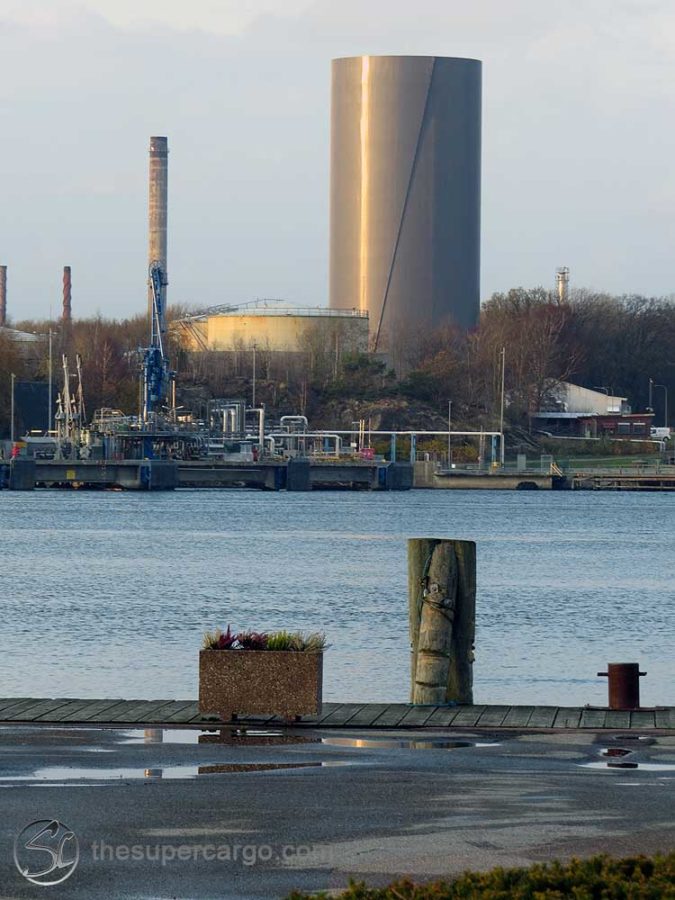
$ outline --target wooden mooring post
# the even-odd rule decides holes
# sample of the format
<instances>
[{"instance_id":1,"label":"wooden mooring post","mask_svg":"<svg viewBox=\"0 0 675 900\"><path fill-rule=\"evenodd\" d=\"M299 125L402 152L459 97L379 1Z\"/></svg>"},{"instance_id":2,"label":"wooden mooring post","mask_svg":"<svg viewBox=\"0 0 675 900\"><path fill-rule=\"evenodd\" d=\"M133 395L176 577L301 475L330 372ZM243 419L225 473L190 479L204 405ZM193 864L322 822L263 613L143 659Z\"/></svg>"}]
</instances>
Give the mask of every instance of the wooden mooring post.
<instances>
[{"instance_id":1,"label":"wooden mooring post","mask_svg":"<svg viewBox=\"0 0 675 900\"><path fill-rule=\"evenodd\" d=\"M473 656L475 635L476 545L471 541L424 538L408 540L408 567L410 635L411 639L411 702L415 704L442 704L450 702L470 705L473 701Z\"/></svg>"}]
</instances>

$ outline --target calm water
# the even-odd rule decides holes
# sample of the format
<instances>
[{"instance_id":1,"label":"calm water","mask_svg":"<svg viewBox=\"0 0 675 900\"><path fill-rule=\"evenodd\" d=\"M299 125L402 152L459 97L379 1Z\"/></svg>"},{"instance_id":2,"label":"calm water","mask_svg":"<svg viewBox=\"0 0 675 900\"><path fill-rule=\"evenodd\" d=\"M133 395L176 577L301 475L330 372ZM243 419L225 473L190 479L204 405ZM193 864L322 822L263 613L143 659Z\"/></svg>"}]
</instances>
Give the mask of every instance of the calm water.
<instances>
[{"instance_id":1,"label":"calm water","mask_svg":"<svg viewBox=\"0 0 675 900\"><path fill-rule=\"evenodd\" d=\"M409 693L405 538L416 536L444 536L478 541L478 603L474 697L480 702L599 704L606 701L606 680L595 677L608 661L638 661L649 674L641 683L644 705L674 702L675 568L675 497L667 494L458 492L268 494L231 491L181 491L171 494L33 492L0 492L0 559L1 569L0 696L196 697L197 655L203 629L218 626L325 630L333 646L326 658L325 696L328 700L406 701Z\"/></svg>"}]
</instances>

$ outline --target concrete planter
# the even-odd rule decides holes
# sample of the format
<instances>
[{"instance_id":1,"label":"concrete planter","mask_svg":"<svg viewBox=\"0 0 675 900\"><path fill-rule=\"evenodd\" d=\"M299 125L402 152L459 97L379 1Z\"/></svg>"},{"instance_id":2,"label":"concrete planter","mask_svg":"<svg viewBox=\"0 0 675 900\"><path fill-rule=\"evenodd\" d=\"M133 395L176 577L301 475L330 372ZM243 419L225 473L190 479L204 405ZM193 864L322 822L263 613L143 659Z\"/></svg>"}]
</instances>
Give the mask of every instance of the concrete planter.
<instances>
[{"instance_id":1,"label":"concrete planter","mask_svg":"<svg viewBox=\"0 0 675 900\"><path fill-rule=\"evenodd\" d=\"M276 715L288 720L303 715L316 715L320 712L322 696L323 652L293 651L211 650L201 650L200 654L199 675L199 709L202 714L219 716L226 721L240 715Z\"/></svg>"}]
</instances>

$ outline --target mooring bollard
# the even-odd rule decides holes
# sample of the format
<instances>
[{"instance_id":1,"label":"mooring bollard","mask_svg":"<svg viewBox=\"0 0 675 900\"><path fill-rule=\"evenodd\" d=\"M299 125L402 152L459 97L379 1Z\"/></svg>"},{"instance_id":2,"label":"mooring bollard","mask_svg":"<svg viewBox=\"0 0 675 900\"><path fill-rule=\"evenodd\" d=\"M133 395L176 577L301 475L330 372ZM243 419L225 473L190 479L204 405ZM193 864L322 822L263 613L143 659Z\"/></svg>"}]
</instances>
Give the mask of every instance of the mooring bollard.
<instances>
[{"instance_id":1,"label":"mooring bollard","mask_svg":"<svg viewBox=\"0 0 675 900\"><path fill-rule=\"evenodd\" d=\"M431 704L440 705L451 702L469 704L473 702L473 654L475 635L476 545L470 541L425 538L408 540L409 582L409 606L411 649L411 702L415 704Z\"/></svg>"},{"instance_id":2,"label":"mooring bollard","mask_svg":"<svg viewBox=\"0 0 675 900\"><path fill-rule=\"evenodd\" d=\"M607 663L608 672L597 672L599 677L608 677L608 701L609 709L618 710L634 710L639 709L640 705L639 677L644 676L648 673L639 671L639 663Z\"/></svg>"}]
</instances>

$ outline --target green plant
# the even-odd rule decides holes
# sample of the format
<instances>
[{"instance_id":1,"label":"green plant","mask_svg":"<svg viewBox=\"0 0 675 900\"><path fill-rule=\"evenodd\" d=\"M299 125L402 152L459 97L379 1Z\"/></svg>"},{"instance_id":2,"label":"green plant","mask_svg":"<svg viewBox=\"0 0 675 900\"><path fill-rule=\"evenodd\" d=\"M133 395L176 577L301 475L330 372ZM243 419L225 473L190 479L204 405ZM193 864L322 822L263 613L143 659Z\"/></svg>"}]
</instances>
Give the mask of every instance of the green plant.
<instances>
[{"instance_id":1,"label":"green plant","mask_svg":"<svg viewBox=\"0 0 675 900\"><path fill-rule=\"evenodd\" d=\"M307 633L282 630L268 634L251 631L245 631L234 635L229 625L227 630L224 634L221 629L205 632L202 644L202 649L213 650L263 650L321 652L328 647L325 634L321 632Z\"/></svg>"},{"instance_id":2,"label":"green plant","mask_svg":"<svg viewBox=\"0 0 675 900\"><path fill-rule=\"evenodd\" d=\"M267 649L274 651L288 651L298 649L297 644L296 634L284 630L272 633L268 636Z\"/></svg>"},{"instance_id":3,"label":"green plant","mask_svg":"<svg viewBox=\"0 0 675 900\"><path fill-rule=\"evenodd\" d=\"M317 632L302 636L299 632L298 635L303 641L303 645L300 649L310 652L319 652L325 650L328 646L325 633Z\"/></svg>"},{"instance_id":4,"label":"green plant","mask_svg":"<svg viewBox=\"0 0 675 900\"><path fill-rule=\"evenodd\" d=\"M587 900L662 900L675 897L675 851L664 855L658 854L651 858L641 856L615 860L603 854L583 860L573 859L567 863L536 864L528 868L496 869L484 873L468 872L451 881L416 885L407 879L382 888L369 888L363 883L351 882L349 888L340 894L330 896L344 900L459 900L463 898L474 900L563 900L568 897ZM308 894L293 892L287 900L304 900L311 897L327 898L326 893Z\"/></svg>"}]
</instances>

